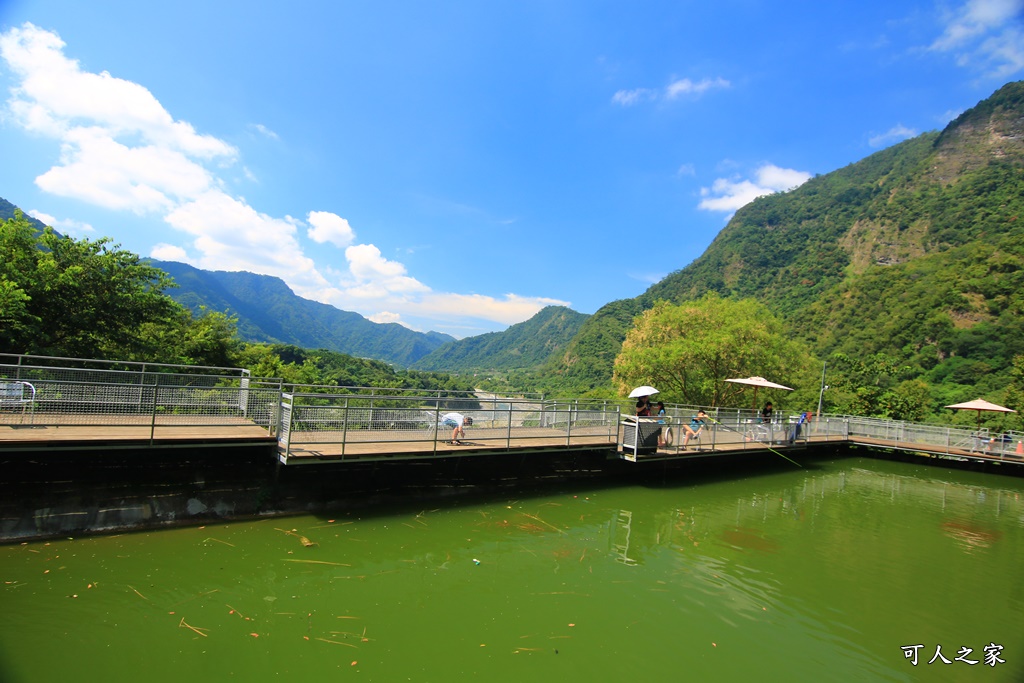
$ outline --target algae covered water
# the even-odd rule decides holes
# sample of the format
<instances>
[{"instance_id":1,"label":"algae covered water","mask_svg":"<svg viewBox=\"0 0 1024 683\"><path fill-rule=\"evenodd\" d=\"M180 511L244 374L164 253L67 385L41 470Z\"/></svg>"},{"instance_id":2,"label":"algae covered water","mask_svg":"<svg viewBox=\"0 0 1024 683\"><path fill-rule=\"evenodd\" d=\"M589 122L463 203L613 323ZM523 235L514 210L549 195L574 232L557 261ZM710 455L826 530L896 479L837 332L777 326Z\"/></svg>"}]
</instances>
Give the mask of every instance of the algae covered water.
<instances>
[{"instance_id":1,"label":"algae covered water","mask_svg":"<svg viewBox=\"0 0 1024 683\"><path fill-rule=\"evenodd\" d=\"M606 486L487 501L429 503L336 516L313 516L0 546L0 679L7 682L284 680L463 681L763 680L784 675L795 681L1021 681L1024 672L1024 479L865 459L845 459L728 478L696 475L650 485Z\"/></svg>"}]
</instances>

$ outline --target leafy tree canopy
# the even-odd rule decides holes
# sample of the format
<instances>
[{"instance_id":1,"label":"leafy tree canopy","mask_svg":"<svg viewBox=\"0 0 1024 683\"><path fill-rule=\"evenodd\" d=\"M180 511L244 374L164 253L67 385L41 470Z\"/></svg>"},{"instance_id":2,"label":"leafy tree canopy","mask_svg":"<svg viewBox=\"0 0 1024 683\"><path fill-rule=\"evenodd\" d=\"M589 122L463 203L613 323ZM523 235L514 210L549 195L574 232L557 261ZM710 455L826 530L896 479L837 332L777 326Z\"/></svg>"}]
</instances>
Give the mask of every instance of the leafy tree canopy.
<instances>
[{"instance_id":1,"label":"leafy tree canopy","mask_svg":"<svg viewBox=\"0 0 1024 683\"><path fill-rule=\"evenodd\" d=\"M699 300L676 305L661 300L637 318L634 327L628 333L614 364L614 382L621 395L638 385L651 384L663 392L658 397L670 401L707 406L738 405L743 401L744 385L726 382L726 379L759 375L779 383L797 387L813 376L813 369L817 364L801 346L787 338L783 325L766 307L751 299L735 300L708 293Z\"/></svg>"},{"instance_id":2,"label":"leafy tree canopy","mask_svg":"<svg viewBox=\"0 0 1024 683\"><path fill-rule=\"evenodd\" d=\"M127 358L158 350L152 344L160 335L156 331L179 327L187 318L184 310L163 293L172 283L165 273L141 262L139 256L110 244L109 240L78 240L59 235L49 227L39 233L20 212L0 225L0 279L0 347L7 351L45 355L64 355L87 358Z\"/></svg>"}]
</instances>

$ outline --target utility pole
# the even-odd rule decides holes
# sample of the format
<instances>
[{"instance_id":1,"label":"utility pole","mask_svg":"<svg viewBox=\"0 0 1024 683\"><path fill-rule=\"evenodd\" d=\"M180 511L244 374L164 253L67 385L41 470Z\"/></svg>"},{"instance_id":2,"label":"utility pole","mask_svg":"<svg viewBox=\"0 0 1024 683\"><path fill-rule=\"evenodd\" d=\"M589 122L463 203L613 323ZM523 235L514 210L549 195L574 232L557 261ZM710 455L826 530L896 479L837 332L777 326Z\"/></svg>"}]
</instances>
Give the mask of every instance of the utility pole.
<instances>
[{"instance_id":1,"label":"utility pole","mask_svg":"<svg viewBox=\"0 0 1024 683\"><path fill-rule=\"evenodd\" d=\"M823 369L821 381L821 389L820 389L818 406L816 419L820 419L822 410L823 396L824 391L827 387L825 384L827 361L823 362Z\"/></svg>"}]
</instances>

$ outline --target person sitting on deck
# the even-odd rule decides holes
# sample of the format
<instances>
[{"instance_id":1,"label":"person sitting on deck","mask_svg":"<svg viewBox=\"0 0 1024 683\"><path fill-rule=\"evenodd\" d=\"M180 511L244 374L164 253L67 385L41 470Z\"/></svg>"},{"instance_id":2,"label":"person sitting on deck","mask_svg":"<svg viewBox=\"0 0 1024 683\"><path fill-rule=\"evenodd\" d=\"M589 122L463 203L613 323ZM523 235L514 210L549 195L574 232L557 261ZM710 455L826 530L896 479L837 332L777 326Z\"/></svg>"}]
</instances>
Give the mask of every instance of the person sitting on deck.
<instances>
[{"instance_id":1,"label":"person sitting on deck","mask_svg":"<svg viewBox=\"0 0 1024 683\"><path fill-rule=\"evenodd\" d=\"M465 438L465 434L464 425L473 425L473 419L456 412L450 412L441 416L441 422L444 426L452 428L451 443L454 445L462 445L458 438Z\"/></svg>"},{"instance_id":2,"label":"person sitting on deck","mask_svg":"<svg viewBox=\"0 0 1024 683\"><path fill-rule=\"evenodd\" d=\"M689 441L694 438L698 438L701 431L706 424L707 416L703 410L699 410L696 415L692 417L689 425L683 425L684 433L684 440L682 447L685 449Z\"/></svg>"},{"instance_id":3,"label":"person sitting on deck","mask_svg":"<svg viewBox=\"0 0 1024 683\"><path fill-rule=\"evenodd\" d=\"M773 404L769 400L765 405L760 414L760 421L764 423L771 423L772 419L773 411Z\"/></svg>"}]
</instances>

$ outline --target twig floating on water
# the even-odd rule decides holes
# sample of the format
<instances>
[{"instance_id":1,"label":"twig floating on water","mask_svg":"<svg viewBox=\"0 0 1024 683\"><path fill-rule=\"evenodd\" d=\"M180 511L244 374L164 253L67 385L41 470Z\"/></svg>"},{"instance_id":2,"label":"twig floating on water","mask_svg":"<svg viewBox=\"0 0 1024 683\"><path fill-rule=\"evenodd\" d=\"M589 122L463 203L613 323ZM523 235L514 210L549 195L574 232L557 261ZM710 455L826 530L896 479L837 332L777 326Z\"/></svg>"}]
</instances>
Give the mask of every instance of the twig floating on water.
<instances>
[{"instance_id":1,"label":"twig floating on water","mask_svg":"<svg viewBox=\"0 0 1024 683\"><path fill-rule=\"evenodd\" d=\"M315 560L299 559L285 559L282 561L298 563L317 564L321 564L335 566L342 566L347 567L351 566L350 564L326 561Z\"/></svg>"},{"instance_id":2,"label":"twig floating on water","mask_svg":"<svg viewBox=\"0 0 1024 683\"><path fill-rule=\"evenodd\" d=\"M231 547L236 547L235 545L217 538L209 537L205 539L204 539L203 543L207 542L208 541L215 541Z\"/></svg>"},{"instance_id":3,"label":"twig floating on water","mask_svg":"<svg viewBox=\"0 0 1024 683\"><path fill-rule=\"evenodd\" d=\"M357 648L357 646L352 644L328 639L319 637L317 637L316 640L329 643L342 645L347 646L353 648Z\"/></svg>"},{"instance_id":4,"label":"twig floating on water","mask_svg":"<svg viewBox=\"0 0 1024 683\"><path fill-rule=\"evenodd\" d=\"M204 637L208 637L208 634L204 633L204 631L208 631L208 628L195 627L185 622L183 616L179 624L179 628L187 628Z\"/></svg>"},{"instance_id":5,"label":"twig floating on water","mask_svg":"<svg viewBox=\"0 0 1024 683\"><path fill-rule=\"evenodd\" d=\"M524 512L520 513L543 524L560 533L567 533L563 530L543 520L538 517Z\"/></svg>"},{"instance_id":6,"label":"twig floating on water","mask_svg":"<svg viewBox=\"0 0 1024 683\"><path fill-rule=\"evenodd\" d=\"M132 586L128 584L128 587L132 589L135 593L144 599L149 600L149 599Z\"/></svg>"}]
</instances>

